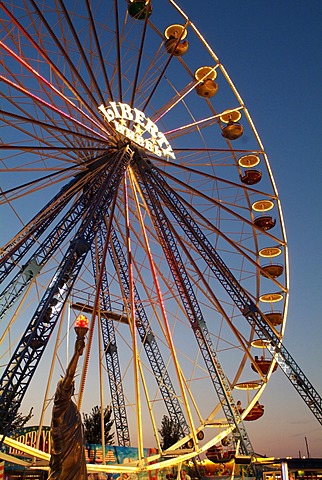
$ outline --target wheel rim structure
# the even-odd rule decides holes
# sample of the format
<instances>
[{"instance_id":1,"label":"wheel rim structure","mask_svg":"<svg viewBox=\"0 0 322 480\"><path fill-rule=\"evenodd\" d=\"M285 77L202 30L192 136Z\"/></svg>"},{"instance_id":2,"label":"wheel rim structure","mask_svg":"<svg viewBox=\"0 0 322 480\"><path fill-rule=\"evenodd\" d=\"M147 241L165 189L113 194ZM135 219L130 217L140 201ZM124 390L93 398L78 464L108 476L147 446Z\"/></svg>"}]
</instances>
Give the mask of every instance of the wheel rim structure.
<instances>
[{"instance_id":1,"label":"wheel rim structure","mask_svg":"<svg viewBox=\"0 0 322 480\"><path fill-rule=\"evenodd\" d=\"M131 467L135 470L153 467L144 447L156 448L160 452L152 458L164 466L197 456L229 434L240 420L246 417L260 397L275 367L270 359L265 370L256 362L260 346L265 354L265 342L260 341L224 285L233 277L247 297L265 313L269 326L281 340L284 332L288 293L287 247L280 202L268 160L248 111L222 64L190 19L173 0L154 2L99 1L51 2L1 2L1 175L3 179L1 208L8 227L1 233L3 246L1 265L1 323L2 429L18 409L31 404L42 383L44 388L39 424L48 423L52 394L68 358L68 346L73 340L72 325L79 312L90 317L88 347L79 377L78 403L83 412L100 403L112 405L118 444L138 447L138 462ZM158 431L164 414L181 424L181 440L171 448L171 459L162 453ZM218 281L212 266L216 254L228 268ZM244 408L240 416L234 400L241 400Z\"/></svg>"}]
</instances>

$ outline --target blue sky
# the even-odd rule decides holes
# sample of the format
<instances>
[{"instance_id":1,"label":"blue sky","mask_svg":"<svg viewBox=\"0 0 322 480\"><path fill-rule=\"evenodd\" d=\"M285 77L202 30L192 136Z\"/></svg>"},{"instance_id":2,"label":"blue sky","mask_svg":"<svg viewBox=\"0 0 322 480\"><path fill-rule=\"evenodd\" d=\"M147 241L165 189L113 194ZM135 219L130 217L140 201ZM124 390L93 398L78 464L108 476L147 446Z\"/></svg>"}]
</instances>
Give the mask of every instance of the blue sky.
<instances>
[{"instance_id":1,"label":"blue sky","mask_svg":"<svg viewBox=\"0 0 322 480\"><path fill-rule=\"evenodd\" d=\"M321 54L322 34L322 10L320 1L245 1L215 2L211 0L203 0L200 4L185 2L184 7L222 61L248 107L268 154L282 203L289 247L290 261L290 304L284 344L318 391L322 392L321 368L322 364L321 340L322 336L322 300L321 243L322 237L321 210L322 166L319 142L322 137L322 58ZM280 370L273 375L261 401L265 406L265 413L260 421L245 424L256 452L264 454L282 456L306 455L305 437L307 437L310 456L322 456L322 428L288 380Z\"/></svg>"}]
</instances>

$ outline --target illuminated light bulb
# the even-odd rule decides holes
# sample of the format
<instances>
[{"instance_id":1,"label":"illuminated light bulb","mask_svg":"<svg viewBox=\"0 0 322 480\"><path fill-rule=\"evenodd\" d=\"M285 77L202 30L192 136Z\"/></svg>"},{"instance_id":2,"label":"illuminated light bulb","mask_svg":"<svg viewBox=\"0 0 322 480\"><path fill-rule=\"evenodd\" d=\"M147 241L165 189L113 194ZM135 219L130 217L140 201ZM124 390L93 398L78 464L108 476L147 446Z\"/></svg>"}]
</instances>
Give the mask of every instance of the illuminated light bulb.
<instances>
[{"instance_id":1,"label":"illuminated light bulb","mask_svg":"<svg viewBox=\"0 0 322 480\"><path fill-rule=\"evenodd\" d=\"M75 325L75 331L78 337L85 337L86 333L87 334L89 327L88 328L89 322L89 321L87 317L85 315L81 314L76 318Z\"/></svg>"}]
</instances>

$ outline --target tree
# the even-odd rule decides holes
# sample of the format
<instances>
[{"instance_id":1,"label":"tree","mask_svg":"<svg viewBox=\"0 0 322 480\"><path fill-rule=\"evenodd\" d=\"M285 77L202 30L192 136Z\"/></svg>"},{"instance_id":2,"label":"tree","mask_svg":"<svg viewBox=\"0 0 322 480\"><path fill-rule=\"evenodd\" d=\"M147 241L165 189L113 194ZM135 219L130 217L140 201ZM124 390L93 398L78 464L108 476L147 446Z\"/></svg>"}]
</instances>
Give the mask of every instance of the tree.
<instances>
[{"instance_id":1,"label":"tree","mask_svg":"<svg viewBox=\"0 0 322 480\"><path fill-rule=\"evenodd\" d=\"M101 412L101 407L95 405L92 409L91 414L83 414L84 422L85 438L85 442L91 444L102 444ZM112 445L114 442L114 432L111 433L111 429L114 422L114 420L111 420L112 411L110 407L104 408L104 429L105 445Z\"/></svg>"},{"instance_id":2,"label":"tree","mask_svg":"<svg viewBox=\"0 0 322 480\"><path fill-rule=\"evenodd\" d=\"M34 410L32 406L27 416L23 415L16 410L15 410L15 406L17 406L17 402L14 399L11 401L10 410L5 403L2 408L5 413L2 419L1 426L1 430L7 435L13 436L16 431L24 427L27 422L33 417L32 411ZM10 414L13 410L16 412L12 419Z\"/></svg>"},{"instance_id":3,"label":"tree","mask_svg":"<svg viewBox=\"0 0 322 480\"><path fill-rule=\"evenodd\" d=\"M161 446L162 450L166 450L178 441L181 437L180 433L181 429L179 424L168 417L164 415L161 422L161 428L158 430L161 437Z\"/></svg>"},{"instance_id":4,"label":"tree","mask_svg":"<svg viewBox=\"0 0 322 480\"><path fill-rule=\"evenodd\" d=\"M31 407L31 408L28 415L25 416L18 412L10 426L10 432L13 433L17 430L23 428L28 421L33 417L32 410L33 412L33 407Z\"/></svg>"}]
</instances>

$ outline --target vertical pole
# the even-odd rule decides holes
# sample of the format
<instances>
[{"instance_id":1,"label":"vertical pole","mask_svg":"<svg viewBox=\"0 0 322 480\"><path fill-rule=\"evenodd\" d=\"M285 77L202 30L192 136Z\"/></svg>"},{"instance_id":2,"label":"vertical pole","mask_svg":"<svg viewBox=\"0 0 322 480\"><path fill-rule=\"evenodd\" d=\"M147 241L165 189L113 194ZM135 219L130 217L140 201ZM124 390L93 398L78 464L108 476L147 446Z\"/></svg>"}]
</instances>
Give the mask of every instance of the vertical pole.
<instances>
[{"instance_id":1,"label":"vertical pole","mask_svg":"<svg viewBox=\"0 0 322 480\"><path fill-rule=\"evenodd\" d=\"M307 437L305 437L305 441L307 453L307 457L310 458L310 456L308 444Z\"/></svg>"},{"instance_id":2,"label":"vertical pole","mask_svg":"<svg viewBox=\"0 0 322 480\"><path fill-rule=\"evenodd\" d=\"M106 456L105 432L105 405L104 396L103 373L103 369L102 362L104 357L103 346L102 332L100 328L98 328L98 335L99 357L99 371L100 395L101 417L101 430L102 434L101 436L103 465L107 464L105 458ZM98 324L101 325L101 318L100 309L99 307L98 316Z\"/></svg>"},{"instance_id":3,"label":"vertical pole","mask_svg":"<svg viewBox=\"0 0 322 480\"><path fill-rule=\"evenodd\" d=\"M281 468L282 480L289 480L288 471L288 466L287 462L281 462Z\"/></svg>"},{"instance_id":4,"label":"vertical pole","mask_svg":"<svg viewBox=\"0 0 322 480\"><path fill-rule=\"evenodd\" d=\"M131 317L130 326L130 330L132 335L133 357L133 363L135 383L136 408L137 422L138 456L139 463L142 462L144 456L143 443L142 415L141 402L140 368L140 359L137 338L136 323L135 318L136 314L134 290L133 262L131 245L129 209L128 198L128 187L126 178L124 175L123 189L124 187L124 206L126 222L126 236L128 260L129 276L130 308Z\"/></svg>"}]
</instances>

